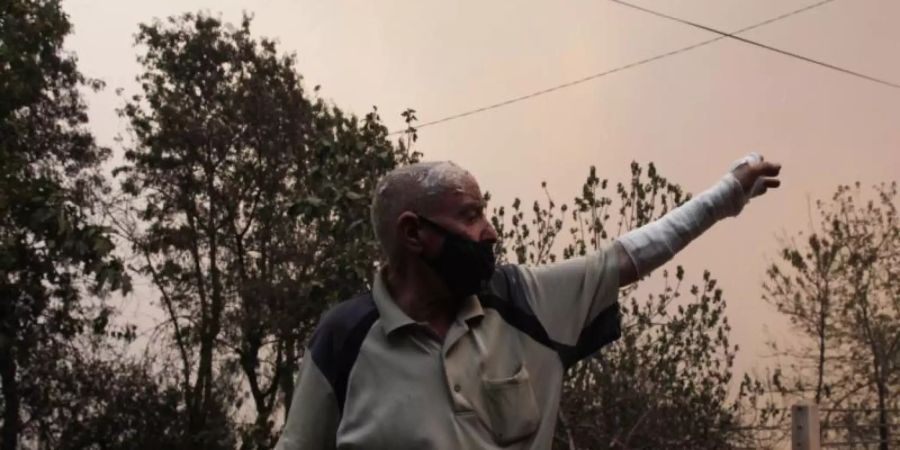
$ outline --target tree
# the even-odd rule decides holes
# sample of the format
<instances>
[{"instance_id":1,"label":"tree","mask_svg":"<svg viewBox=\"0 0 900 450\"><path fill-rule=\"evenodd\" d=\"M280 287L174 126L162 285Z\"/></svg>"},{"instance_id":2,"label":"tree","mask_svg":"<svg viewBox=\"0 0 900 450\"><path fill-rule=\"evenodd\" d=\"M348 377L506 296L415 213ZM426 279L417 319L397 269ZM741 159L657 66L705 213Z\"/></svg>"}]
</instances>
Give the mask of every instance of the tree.
<instances>
[{"instance_id":1,"label":"tree","mask_svg":"<svg viewBox=\"0 0 900 450\"><path fill-rule=\"evenodd\" d=\"M138 77L143 93L132 97L122 111L134 136L134 145L126 153L127 164L117 170L131 205L119 214L121 227L140 259L138 273L151 279L159 293L179 368L178 380L193 448L223 448L231 430L221 423L210 423L209 410L235 404L228 417L253 417L239 428L242 448L274 446L274 412L291 408L294 375L305 343L319 316L328 306L367 288L379 255L368 218L369 194L380 176L396 166L417 159L402 142L395 148L375 109L361 119L314 97L302 87L293 55L281 55L272 40L252 38L247 16L237 28L203 14L187 14L141 27L136 42L145 50L139 59L145 71ZM241 409L246 398L251 407Z\"/></svg>"},{"instance_id":2,"label":"tree","mask_svg":"<svg viewBox=\"0 0 900 450\"><path fill-rule=\"evenodd\" d=\"M62 50L63 41L72 28L58 1L50 0L25 1L11 0L0 3L0 379L2 386L2 428L0 432L0 449L15 449L21 441L37 439L36 433L51 420L53 400L62 392L53 390L51 381L39 377L68 355L74 338L93 327L103 328L109 309L101 300L108 291L129 289L121 262L113 256L113 245L107 229L98 222L93 210L106 188L98 167L109 156L109 150L97 146L86 126L87 117L79 88L100 88L102 83L85 78L77 69L75 57Z\"/></svg>"},{"instance_id":3,"label":"tree","mask_svg":"<svg viewBox=\"0 0 900 450\"><path fill-rule=\"evenodd\" d=\"M807 238L801 231L793 238L784 241L780 261L773 263L767 271L768 279L764 284L765 298L781 313L787 316L801 340L798 345L779 352L796 361L789 369L786 393L800 397L811 396L828 411L823 417L823 426L830 429L827 435L846 440L872 440L876 435L882 449L887 449L892 437L890 413L900 407L900 251L900 229L897 216L897 182L875 186L873 198L866 200L859 184L838 187L830 202L816 201L815 206L818 214L817 227L811 222Z\"/></svg>"},{"instance_id":4,"label":"tree","mask_svg":"<svg viewBox=\"0 0 900 450\"><path fill-rule=\"evenodd\" d=\"M736 445L764 446L769 442L749 428L775 420L778 412L771 403L764 402L765 384L745 376L734 393L733 361L738 348L728 341L730 326L724 314L725 300L716 280L705 270L701 281L690 286L688 299L683 295L684 269L678 265L673 275L667 268L653 273L646 284L642 281L621 290L622 337L592 357L577 364L566 374L556 440L570 448L721 448ZM543 185L547 197L545 202L535 201L528 216L517 198L508 212L503 206L494 210L493 222L502 238L499 254L511 254L517 263L540 264L557 260L560 247L562 259L582 255L611 244L616 235L654 220L691 197L659 174L652 163L647 166L646 178L640 165L632 162L630 183L616 185L616 201L605 193L609 181L599 179L593 166L572 210L565 204L557 206Z\"/></svg>"},{"instance_id":5,"label":"tree","mask_svg":"<svg viewBox=\"0 0 900 450\"><path fill-rule=\"evenodd\" d=\"M49 364L41 364L30 374L40 381L40 392L45 396L46 418L34 424L33 429L22 443L25 448L62 450L89 449L170 449L183 448L185 425L178 419L178 388L167 384L151 360L137 361L121 353L133 335L129 330L120 331L114 329L108 333L87 333L77 338L65 355Z\"/></svg>"}]
</instances>

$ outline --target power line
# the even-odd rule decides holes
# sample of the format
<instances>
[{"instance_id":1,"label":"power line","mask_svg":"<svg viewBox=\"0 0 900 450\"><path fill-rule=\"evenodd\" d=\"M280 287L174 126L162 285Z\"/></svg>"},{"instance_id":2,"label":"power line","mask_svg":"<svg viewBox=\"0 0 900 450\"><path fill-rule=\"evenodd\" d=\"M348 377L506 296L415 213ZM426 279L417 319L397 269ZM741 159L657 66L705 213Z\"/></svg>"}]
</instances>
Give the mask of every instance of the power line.
<instances>
[{"instance_id":1,"label":"power line","mask_svg":"<svg viewBox=\"0 0 900 450\"><path fill-rule=\"evenodd\" d=\"M568 82L496 103L419 124L413 128L418 129L458 119L523 101L569 87L580 84L612 74L695 49L718 41L734 35L746 32L818 7L831 2L835 0L821 0L821 1L746 27L729 34L723 34L711 39L660 54L608 70L590 75ZM406 132L406 130L398 130L388 134L394 135Z\"/></svg>"},{"instance_id":2,"label":"power line","mask_svg":"<svg viewBox=\"0 0 900 450\"><path fill-rule=\"evenodd\" d=\"M725 37L733 39L807 62L884 85L895 88L900 89L900 84L896 84L892 82L880 79L854 71L807 57L735 35L737 33L728 33L700 24L665 14L620 0L609 0L612 2L654 15L721 35L721 37Z\"/></svg>"},{"instance_id":3,"label":"power line","mask_svg":"<svg viewBox=\"0 0 900 450\"><path fill-rule=\"evenodd\" d=\"M432 121L422 123L414 127L417 129L461 118L505 106L539 96L589 81L621 71L635 67L703 46L719 40L724 39L724 37L717 37L712 39L631 63L565 83L493 104L456 114ZM400 131L396 131L390 134L397 134L405 132L405 129Z\"/></svg>"}]
</instances>

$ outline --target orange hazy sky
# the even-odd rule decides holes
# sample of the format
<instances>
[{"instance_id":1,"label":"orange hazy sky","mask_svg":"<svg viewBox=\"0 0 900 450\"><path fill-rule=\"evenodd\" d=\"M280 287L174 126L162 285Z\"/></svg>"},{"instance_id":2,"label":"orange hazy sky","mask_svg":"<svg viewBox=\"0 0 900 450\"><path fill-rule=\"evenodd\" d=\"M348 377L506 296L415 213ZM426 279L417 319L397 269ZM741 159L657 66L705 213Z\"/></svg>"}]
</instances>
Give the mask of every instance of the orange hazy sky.
<instances>
[{"instance_id":1,"label":"orange hazy sky","mask_svg":"<svg viewBox=\"0 0 900 450\"><path fill-rule=\"evenodd\" d=\"M579 192L590 165L597 165L600 177L623 181L631 161L655 162L661 173L693 193L705 189L725 173L731 161L751 150L783 164L782 188L752 202L740 217L718 224L670 263L684 265L693 280L704 267L711 270L725 292L735 342L741 345L738 368L762 367L766 338L784 335L785 323L760 297L765 268L776 256L778 236L809 228L808 199L828 198L838 184L860 181L865 185L897 180L900 169L900 91L732 40L723 41L506 107L421 130L417 148L428 159L451 159L473 172L496 205L540 198L540 182L546 179L556 200L568 202ZM134 36L139 23L191 11L221 12L224 20L237 23L243 10L255 14L254 33L279 40L282 50L295 52L307 86L322 85L322 95L343 108L362 115L377 105L390 129L401 128L400 111L414 107L423 122L515 97L709 39L713 34L602 0L558 2L514 1L343 1L267 0L252 2L200 0L156 1L64 0L75 29L67 44L78 55L83 73L107 81L108 89L88 96L92 126L101 143L116 148L113 138L126 127L113 111L122 103L113 90L137 93ZM893 0L837 0L817 8L746 33L744 37L900 84L900 2ZM639 5L731 32L810 4L816 0L634 0ZM124 308L135 320L152 315L152 291L138 289Z\"/></svg>"}]
</instances>

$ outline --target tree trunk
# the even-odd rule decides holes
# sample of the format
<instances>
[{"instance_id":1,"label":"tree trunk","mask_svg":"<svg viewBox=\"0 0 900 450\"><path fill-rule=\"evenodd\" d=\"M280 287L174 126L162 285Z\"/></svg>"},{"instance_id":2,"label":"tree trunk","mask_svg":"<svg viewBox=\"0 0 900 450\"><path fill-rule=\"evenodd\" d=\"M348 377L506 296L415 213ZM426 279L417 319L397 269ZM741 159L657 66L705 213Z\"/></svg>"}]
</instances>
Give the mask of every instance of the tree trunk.
<instances>
[{"instance_id":1,"label":"tree trunk","mask_svg":"<svg viewBox=\"0 0 900 450\"><path fill-rule=\"evenodd\" d=\"M221 317L224 306L224 302L218 266L217 230L210 223L209 230L209 239L210 243L209 258L211 285L211 303L208 332L203 339L201 354L201 369L206 382L203 393L204 401L204 414L208 414L213 406L213 357L221 327ZM214 216L214 208L211 208L210 215Z\"/></svg>"},{"instance_id":2,"label":"tree trunk","mask_svg":"<svg viewBox=\"0 0 900 450\"><path fill-rule=\"evenodd\" d=\"M16 375L17 368L12 350L12 339L5 334L0 336L0 380L2 380L2 390L4 401L3 420L2 431L0 431L0 450L13 450L17 449L21 423L19 413L20 403Z\"/></svg>"},{"instance_id":3,"label":"tree trunk","mask_svg":"<svg viewBox=\"0 0 900 450\"><path fill-rule=\"evenodd\" d=\"M224 306L224 302L218 265L218 229L216 221L216 193L213 183L215 168L207 168L206 194L210 201L207 222L203 228L209 243L208 258L210 281L209 304L208 316L203 318L205 327L201 339L200 359L198 370L198 381L195 393L202 400L195 403L197 408L195 412L197 420L195 424L201 431L206 431L207 417L214 407L213 384L213 365L214 353L221 328L221 317ZM199 275L203 274L197 258L195 262ZM203 448L207 448L209 443L203 442Z\"/></svg>"},{"instance_id":4,"label":"tree trunk","mask_svg":"<svg viewBox=\"0 0 900 450\"><path fill-rule=\"evenodd\" d=\"M818 348L819 352L817 364L817 384L815 396L815 404L821 404L821 395L823 390L824 384L825 360L825 355L826 337L824 328L825 326L824 312L820 316L819 331L820 335L819 336ZM824 309L822 305L819 306Z\"/></svg>"},{"instance_id":5,"label":"tree trunk","mask_svg":"<svg viewBox=\"0 0 900 450\"><path fill-rule=\"evenodd\" d=\"M564 413L561 406L558 412L558 421L564 430L569 450L577 450L572 432Z\"/></svg>"},{"instance_id":6,"label":"tree trunk","mask_svg":"<svg viewBox=\"0 0 900 450\"><path fill-rule=\"evenodd\" d=\"M879 438L880 442L879 446L879 450L888 450L890 441L890 435L887 406L886 402L888 395L888 390L884 379L884 374L879 372L878 375L880 375L877 381L877 386L879 417Z\"/></svg>"},{"instance_id":7,"label":"tree trunk","mask_svg":"<svg viewBox=\"0 0 900 450\"><path fill-rule=\"evenodd\" d=\"M196 221L196 207L192 207L187 212L188 222L191 232L190 252L193 265L193 276L196 280L198 297L200 302L200 317L196 319L200 330L200 346L196 378L191 394L191 402L187 405L188 423L188 433L192 441L192 448L204 448L203 438L206 425L206 414L209 407L207 394L212 377L212 346L210 328L210 310L203 269L201 263L199 235L200 228Z\"/></svg>"},{"instance_id":8,"label":"tree trunk","mask_svg":"<svg viewBox=\"0 0 900 450\"><path fill-rule=\"evenodd\" d=\"M820 297L818 303L819 308L818 329L819 337L818 348L819 352L817 364L817 369L818 373L815 400L816 404L820 404L824 385L824 376L826 360L827 321L830 305L830 291L828 283L826 278L824 287L820 289L819 293ZM827 273L822 273L822 278L827 277Z\"/></svg>"},{"instance_id":9,"label":"tree trunk","mask_svg":"<svg viewBox=\"0 0 900 450\"><path fill-rule=\"evenodd\" d=\"M296 361L297 357L293 338L286 336L282 337L285 341L285 354L283 366L283 373L279 380L281 385L281 389L284 396L284 419L286 420L292 403L294 388L294 379L298 365Z\"/></svg>"}]
</instances>

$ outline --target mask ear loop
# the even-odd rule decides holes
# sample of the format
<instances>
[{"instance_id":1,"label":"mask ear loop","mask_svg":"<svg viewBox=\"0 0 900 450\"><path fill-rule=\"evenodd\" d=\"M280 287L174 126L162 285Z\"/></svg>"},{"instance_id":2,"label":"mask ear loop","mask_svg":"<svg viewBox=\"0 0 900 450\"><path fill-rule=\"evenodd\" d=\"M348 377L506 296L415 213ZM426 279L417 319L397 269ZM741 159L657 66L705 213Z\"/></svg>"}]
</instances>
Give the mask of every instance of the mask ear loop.
<instances>
[{"instance_id":1,"label":"mask ear loop","mask_svg":"<svg viewBox=\"0 0 900 450\"><path fill-rule=\"evenodd\" d=\"M416 213L419 220L425 224L440 232L443 236L447 236L453 233L442 226L422 215L418 213Z\"/></svg>"},{"instance_id":2,"label":"mask ear loop","mask_svg":"<svg viewBox=\"0 0 900 450\"><path fill-rule=\"evenodd\" d=\"M453 232L449 230L443 226L424 216L416 212L417 218L425 224L428 225L439 232L445 237L454 236L461 236L457 233ZM484 241L485 242L489 242L491 246L495 245L500 240L492 240L490 241ZM464 236L462 236L468 240L473 240ZM480 244L482 241L474 241Z\"/></svg>"}]
</instances>

